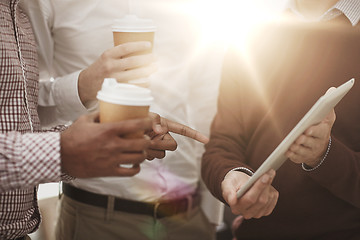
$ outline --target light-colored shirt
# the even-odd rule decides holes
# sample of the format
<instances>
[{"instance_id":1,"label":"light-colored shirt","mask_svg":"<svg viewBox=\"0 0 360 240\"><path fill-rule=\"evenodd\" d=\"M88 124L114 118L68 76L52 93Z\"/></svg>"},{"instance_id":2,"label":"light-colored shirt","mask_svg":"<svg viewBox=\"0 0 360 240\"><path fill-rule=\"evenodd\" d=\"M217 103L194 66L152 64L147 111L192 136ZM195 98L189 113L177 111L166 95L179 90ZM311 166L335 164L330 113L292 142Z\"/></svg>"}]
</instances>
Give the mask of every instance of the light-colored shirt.
<instances>
[{"instance_id":1,"label":"light-colored shirt","mask_svg":"<svg viewBox=\"0 0 360 240\"><path fill-rule=\"evenodd\" d=\"M344 14L351 23L353 26L357 25L360 19L360 1L358 0L340 0L333 6L317 19L313 19L310 21L323 21L330 20L342 14ZM305 17L298 11L297 6L295 0L290 0L287 7L295 14L299 17L305 21L309 21L310 20Z\"/></svg>"},{"instance_id":2,"label":"light-colored shirt","mask_svg":"<svg viewBox=\"0 0 360 240\"><path fill-rule=\"evenodd\" d=\"M106 50L113 46L111 27L115 18L119 18L127 14L127 1L121 0L94 0L90 1L78 0L69 1L57 0L24 1L26 10L32 21L39 47L40 76L43 82L42 94L38 103L44 106L46 111L40 112L42 121L50 124L63 123L74 119L87 111L80 101L77 90L77 81L80 70L88 66L93 62ZM140 17L153 19L157 28L155 35L154 50L157 57L157 63L159 70L151 76L151 88L155 100L150 110L174 121L195 126L200 123L199 129L207 132L216 106L216 90L220 78L221 58L216 59L211 63L214 67L198 64L197 69L191 68L195 56L196 42L198 30L190 17L186 16L186 5L191 1L179 1L157 0L151 1L141 0L132 2L132 11ZM185 196L197 190L200 179L200 154L203 149L192 140L179 135L173 134L178 144L178 149L173 152L167 152L166 158L146 161L142 164L140 173L133 177L115 177L84 179L77 179L72 184L78 187L93 192L140 201L155 201L161 199L172 199ZM203 87L199 90L206 92L200 98L192 97L198 118L188 114L196 112L188 107L190 90L200 91L191 87L199 84L199 78L195 77L194 73L204 78L211 87ZM205 199L213 198L214 204L209 204L208 213L215 212L214 222L218 224L223 212L214 206L220 203L211 196ZM56 113L56 119L51 119L52 113ZM201 113L205 113L206 118L201 117Z\"/></svg>"}]
</instances>

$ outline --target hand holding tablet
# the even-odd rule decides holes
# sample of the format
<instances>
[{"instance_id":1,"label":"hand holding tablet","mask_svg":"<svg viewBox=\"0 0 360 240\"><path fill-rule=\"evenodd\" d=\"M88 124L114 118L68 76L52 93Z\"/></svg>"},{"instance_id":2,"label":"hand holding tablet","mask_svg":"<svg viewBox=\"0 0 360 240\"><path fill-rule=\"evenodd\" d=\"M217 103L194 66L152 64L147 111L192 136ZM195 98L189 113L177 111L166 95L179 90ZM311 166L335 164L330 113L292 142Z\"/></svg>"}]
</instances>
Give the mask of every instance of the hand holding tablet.
<instances>
[{"instance_id":1,"label":"hand holding tablet","mask_svg":"<svg viewBox=\"0 0 360 240\"><path fill-rule=\"evenodd\" d=\"M237 193L237 197L240 198L263 174L271 169L277 170L286 160L287 158L285 155L286 152L296 139L308 128L313 125L317 124L323 120L327 115L347 93L352 87L354 85L355 79L351 79L345 83L335 89L328 91L322 96L318 100L292 130L269 156L246 183L246 184L241 187Z\"/></svg>"}]
</instances>

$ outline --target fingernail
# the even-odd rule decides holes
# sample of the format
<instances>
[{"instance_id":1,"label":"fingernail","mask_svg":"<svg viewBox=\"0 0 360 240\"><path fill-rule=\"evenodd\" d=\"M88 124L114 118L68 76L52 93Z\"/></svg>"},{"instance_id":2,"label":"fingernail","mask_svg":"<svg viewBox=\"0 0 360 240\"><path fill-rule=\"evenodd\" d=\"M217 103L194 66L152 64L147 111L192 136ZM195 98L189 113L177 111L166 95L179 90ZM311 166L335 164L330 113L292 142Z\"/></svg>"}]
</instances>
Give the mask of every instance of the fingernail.
<instances>
[{"instance_id":1,"label":"fingernail","mask_svg":"<svg viewBox=\"0 0 360 240\"><path fill-rule=\"evenodd\" d=\"M119 164L119 167L131 169L129 168L133 168L134 165L132 164Z\"/></svg>"},{"instance_id":2,"label":"fingernail","mask_svg":"<svg viewBox=\"0 0 360 240\"><path fill-rule=\"evenodd\" d=\"M162 128L161 125L157 124L159 125L155 125L155 130L157 133L161 133L162 132Z\"/></svg>"},{"instance_id":3,"label":"fingernail","mask_svg":"<svg viewBox=\"0 0 360 240\"><path fill-rule=\"evenodd\" d=\"M263 176L261 181L264 183L267 183L269 180L270 178L267 174Z\"/></svg>"}]
</instances>

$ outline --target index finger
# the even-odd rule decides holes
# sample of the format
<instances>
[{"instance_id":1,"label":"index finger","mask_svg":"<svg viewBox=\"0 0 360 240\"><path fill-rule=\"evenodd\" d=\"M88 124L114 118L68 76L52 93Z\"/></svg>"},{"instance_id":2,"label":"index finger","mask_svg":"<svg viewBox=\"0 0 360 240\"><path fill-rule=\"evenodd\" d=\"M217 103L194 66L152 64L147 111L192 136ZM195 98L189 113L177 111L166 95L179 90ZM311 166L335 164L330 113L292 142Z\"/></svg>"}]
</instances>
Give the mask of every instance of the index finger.
<instances>
[{"instance_id":1,"label":"index finger","mask_svg":"<svg viewBox=\"0 0 360 240\"><path fill-rule=\"evenodd\" d=\"M152 45L151 42L145 41L139 41L135 42L129 42L118 45L114 47L115 51L110 53L113 55L112 56L115 58L123 57L129 54L136 52L140 52L145 51L151 48Z\"/></svg>"},{"instance_id":2,"label":"index finger","mask_svg":"<svg viewBox=\"0 0 360 240\"><path fill-rule=\"evenodd\" d=\"M333 123L334 124L336 117L336 115L334 109L332 109L326 117L319 123L315 125L311 126L304 132L305 134L305 135L318 138L321 137L327 136L332 127ZM330 125L330 129L329 127Z\"/></svg>"},{"instance_id":3,"label":"index finger","mask_svg":"<svg viewBox=\"0 0 360 240\"><path fill-rule=\"evenodd\" d=\"M185 125L166 119L168 128L169 131L184 136L188 137L205 144L209 142L209 138L204 135L196 130L189 127Z\"/></svg>"}]
</instances>

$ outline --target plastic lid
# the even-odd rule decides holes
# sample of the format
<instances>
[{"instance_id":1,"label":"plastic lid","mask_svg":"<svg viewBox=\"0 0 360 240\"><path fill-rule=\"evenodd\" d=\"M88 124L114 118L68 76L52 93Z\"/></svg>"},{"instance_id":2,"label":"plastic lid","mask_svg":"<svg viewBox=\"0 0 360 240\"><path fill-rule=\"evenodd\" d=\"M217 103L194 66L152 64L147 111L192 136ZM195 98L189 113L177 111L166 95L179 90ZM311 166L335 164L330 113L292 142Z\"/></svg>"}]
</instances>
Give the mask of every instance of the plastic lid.
<instances>
[{"instance_id":1,"label":"plastic lid","mask_svg":"<svg viewBox=\"0 0 360 240\"><path fill-rule=\"evenodd\" d=\"M97 99L102 101L117 104L135 106L150 106L153 100L153 98L149 89L137 86L130 84L123 83L119 83L113 78L105 78L101 90L97 94Z\"/></svg>"},{"instance_id":2,"label":"plastic lid","mask_svg":"<svg viewBox=\"0 0 360 240\"><path fill-rule=\"evenodd\" d=\"M119 19L115 19L112 27L112 31L117 32L154 32L156 29L153 20L149 19L145 19L139 18L135 15L125 15L123 18Z\"/></svg>"}]
</instances>

